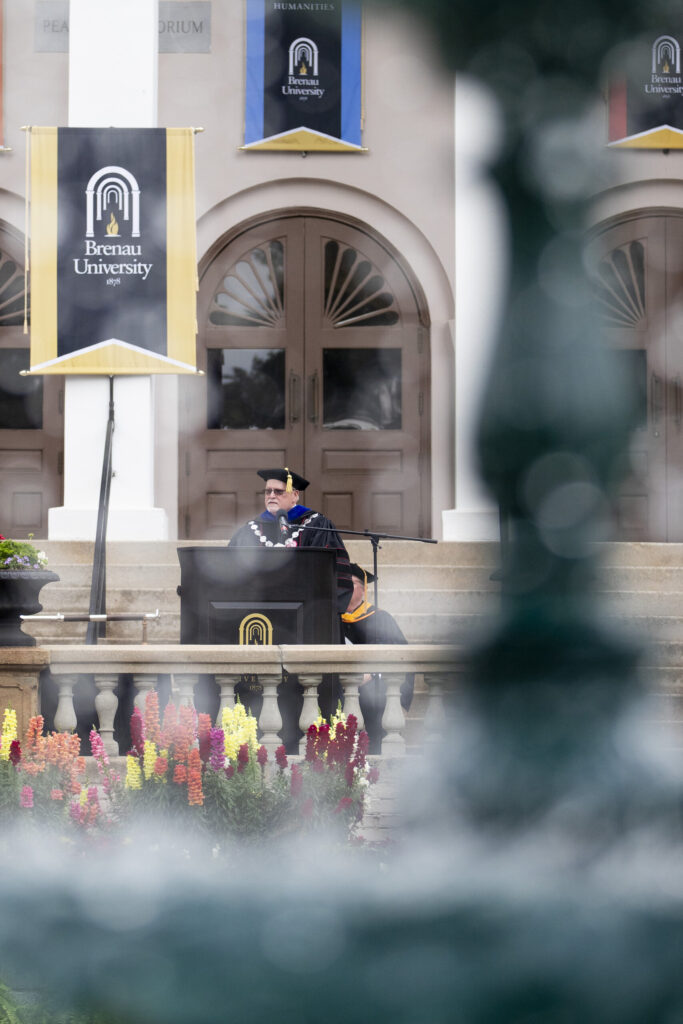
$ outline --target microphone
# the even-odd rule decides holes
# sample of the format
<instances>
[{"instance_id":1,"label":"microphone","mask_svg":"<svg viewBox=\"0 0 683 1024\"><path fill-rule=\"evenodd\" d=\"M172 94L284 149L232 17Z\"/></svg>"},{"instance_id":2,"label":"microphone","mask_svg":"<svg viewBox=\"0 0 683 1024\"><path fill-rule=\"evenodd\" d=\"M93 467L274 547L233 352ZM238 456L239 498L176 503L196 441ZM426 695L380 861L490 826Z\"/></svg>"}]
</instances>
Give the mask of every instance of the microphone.
<instances>
[{"instance_id":1,"label":"microphone","mask_svg":"<svg viewBox=\"0 0 683 1024\"><path fill-rule=\"evenodd\" d=\"M279 509L276 516L279 528L280 534L285 537L289 536L289 525L287 512L283 509Z\"/></svg>"}]
</instances>

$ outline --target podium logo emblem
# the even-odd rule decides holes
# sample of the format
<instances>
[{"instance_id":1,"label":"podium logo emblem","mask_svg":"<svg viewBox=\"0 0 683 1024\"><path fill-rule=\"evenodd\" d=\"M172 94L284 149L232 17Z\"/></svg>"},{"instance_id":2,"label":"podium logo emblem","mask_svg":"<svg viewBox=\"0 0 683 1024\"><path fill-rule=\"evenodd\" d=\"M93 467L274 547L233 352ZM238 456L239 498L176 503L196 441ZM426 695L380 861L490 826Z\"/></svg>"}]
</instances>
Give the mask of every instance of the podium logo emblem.
<instances>
[{"instance_id":1,"label":"podium logo emblem","mask_svg":"<svg viewBox=\"0 0 683 1024\"><path fill-rule=\"evenodd\" d=\"M241 622L239 628L239 645L271 645L273 641L273 627L271 622L265 615L258 613L250 613Z\"/></svg>"}]
</instances>

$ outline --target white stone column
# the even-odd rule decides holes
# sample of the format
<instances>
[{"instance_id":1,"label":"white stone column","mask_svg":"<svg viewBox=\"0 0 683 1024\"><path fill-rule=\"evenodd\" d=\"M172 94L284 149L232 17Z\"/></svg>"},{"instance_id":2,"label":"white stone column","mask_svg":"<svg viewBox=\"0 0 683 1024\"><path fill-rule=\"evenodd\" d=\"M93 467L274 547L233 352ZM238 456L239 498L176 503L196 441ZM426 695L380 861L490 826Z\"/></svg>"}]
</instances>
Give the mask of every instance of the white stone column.
<instances>
[{"instance_id":1,"label":"white stone column","mask_svg":"<svg viewBox=\"0 0 683 1024\"><path fill-rule=\"evenodd\" d=\"M486 166L495 154L500 138L499 115L488 96L466 78L458 77L456 87L455 120L456 171L455 292L456 318L452 328L455 356L455 507L442 512L443 536L444 541L490 541L499 539L498 511L481 484L476 468L475 433L481 397L492 354L493 343L500 321L506 274L506 239L504 215L499 197L492 183L486 179Z\"/></svg>"},{"instance_id":2,"label":"white stone column","mask_svg":"<svg viewBox=\"0 0 683 1024\"><path fill-rule=\"evenodd\" d=\"M157 120L158 0L70 0L69 25L69 125L76 127L156 127ZM109 540L137 540L166 539L169 535L169 516L166 508L155 507L155 454L161 421L155 410L154 396L158 386L151 377L116 377L114 385L115 422L112 483L107 535ZM49 539L93 539L95 534L105 433L109 403L109 380L105 377L67 377L65 383L64 506L49 510L48 531ZM175 448L166 444L164 450L173 459L172 476L177 476ZM171 507L172 525L170 532L175 537L175 512ZM165 477L156 466L156 479Z\"/></svg>"}]
</instances>

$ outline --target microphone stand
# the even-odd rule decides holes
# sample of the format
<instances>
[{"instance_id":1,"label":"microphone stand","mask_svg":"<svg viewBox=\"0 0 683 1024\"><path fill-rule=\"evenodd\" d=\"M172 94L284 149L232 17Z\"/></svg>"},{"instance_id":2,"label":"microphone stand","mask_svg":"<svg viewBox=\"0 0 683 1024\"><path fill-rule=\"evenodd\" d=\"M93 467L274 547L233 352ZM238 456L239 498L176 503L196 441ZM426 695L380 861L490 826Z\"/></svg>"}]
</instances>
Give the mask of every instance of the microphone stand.
<instances>
[{"instance_id":1,"label":"microphone stand","mask_svg":"<svg viewBox=\"0 0 683 1024\"><path fill-rule=\"evenodd\" d=\"M433 539L412 537L401 535L395 535L366 530L360 531L315 526L314 523L302 528L316 529L317 531L362 537L371 541L373 557L374 591L374 607L378 609L377 553L380 546L380 540L395 540L416 541L421 543L438 544L437 540ZM376 621L375 623L375 635L376 633Z\"/></svg>"}]
</instances>

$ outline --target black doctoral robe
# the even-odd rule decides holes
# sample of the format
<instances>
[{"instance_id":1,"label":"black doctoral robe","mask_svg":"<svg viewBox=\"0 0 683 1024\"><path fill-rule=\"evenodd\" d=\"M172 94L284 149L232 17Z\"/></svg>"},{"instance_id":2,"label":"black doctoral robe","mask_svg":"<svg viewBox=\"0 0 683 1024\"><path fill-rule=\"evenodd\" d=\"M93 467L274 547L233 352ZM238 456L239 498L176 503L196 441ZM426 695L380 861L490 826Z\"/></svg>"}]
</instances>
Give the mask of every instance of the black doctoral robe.
<instances>
[{"instance_id":1,"label":"black doctoral robe","mask_svg":"<svg viewBox=\"0 0 683 1024\"><path fill-rule=\"evenodd\" d=\"M299 547L331 548L335 550L337 583L337 606L340 613L346 610L353 587L348 554L334 524L322 514L300 505L295 505L288 514L291 544L284 544L276 518L270 512L265 511L238 529L230 541L230 546Z\"/></svg>"},{"instance_id":2,"label":"black doctoral robe","mask_svg":"<svg viewBox=\"0 0 683 1024\"><path fill-rule=\"evenodd\" d=\"M239 528L230 541L230 546L298 547L334 548L336 561L337 593L337 608L340 613L346 610L353 588L349 559L344 545L333 523L320 513L297 504L287 513L290 532L288 543L284 543L277 520L270 512L265 511ZM298 725L303 703L303 690L297 676L285 673L278 690L278 704L282 716L283 726L280 735L288 753L296 753L302 733ZM251 713L258 717L262 704L262 689L256 676L242 678L234 690ZM329 716L335 709L340 696L338 675L323 675L318 691L320 705L324 715ZM339 639L343 643L341 628Z\"/></svg>"}]
</instances>

